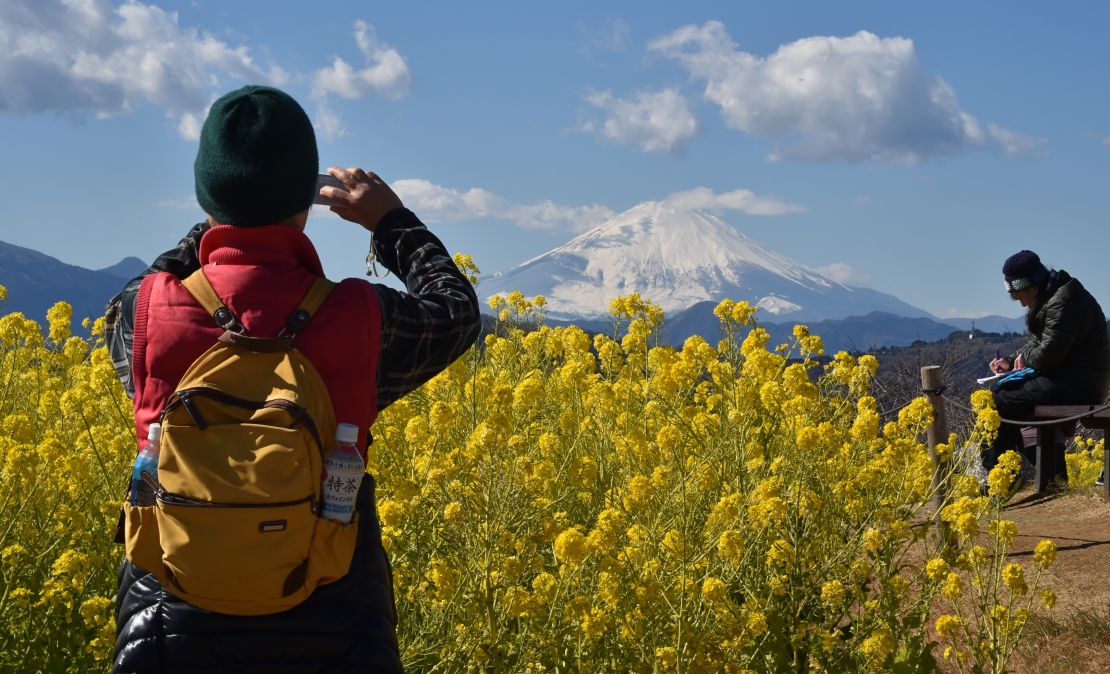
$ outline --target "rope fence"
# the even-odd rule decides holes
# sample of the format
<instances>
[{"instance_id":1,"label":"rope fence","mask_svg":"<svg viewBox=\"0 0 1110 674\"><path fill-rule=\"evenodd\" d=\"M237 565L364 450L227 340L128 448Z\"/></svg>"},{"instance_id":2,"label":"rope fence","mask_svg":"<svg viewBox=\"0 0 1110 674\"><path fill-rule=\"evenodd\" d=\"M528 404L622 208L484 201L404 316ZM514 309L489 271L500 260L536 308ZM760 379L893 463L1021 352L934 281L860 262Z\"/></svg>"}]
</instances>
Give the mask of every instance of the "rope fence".
<instances>
[{"instance_id":1,"label":"rope fence","mask_svg":"<svg viewBox=\"0 0 1110 674\"><path fill-rule=\"evenodd\" d=\"M1016 419L1000 418L1001 422L1023 427L1028 426L1036 427L1037 438L1035 448L1035 487L1038 494L1048 493L1051 482L1060 474L1064 463L1064 456L1056 447L1056 435L1060 426L1079 421L1088 429L1102 432L1105 437L1110 437L1110 415L1099 414L1110 409L1110 401L1099 405L1037 405L1032 413L1040 419ZM947 460L937 455L936 446L948 437L945 409L950 407L975 415L978 411L946 394L940 366L926 366L921 368L921 392L934 407L934 419L927 431L927 448L935 466L933 481L934 490L933 503L934 521L943 540L949 535L940 516L948 487L945 476L948 469ZM1103 476L1110 474L1110 442L1103 447ZM1110 480L1104 479L1100 487L1101 497L1110 502Z\"/></svg>"},{"instance_id":2,"label":"rope fence","mask_svg":"<svg viewBox=\"0 0 1110 674\"><path fill-rule=\"evenodd\" d=\"M1110 403L1106 403L1098 407L1094 407L1088 411L1064 418L1044 420L1039 421L1033 420L1018 420L1001 418L1001 422L1021 426L1048 426L1067 423L1080 420L1105 410L1110 409ZM975 414L976 410L962 404L945 395L941 394L940 397L948 404L963 411Z\"/></svg>"},{"instance_id":3,"label":"rope fence","mask_svg":"<svg viewBox=\"0 0 1110 674\"><path fill-rule=\"evenodd\" d=\"M880 411L878 414L880 418L888 417L896 414L909 405L913 401L911 400L894 407L884 411Z\"/></svg>"}]
</instances>

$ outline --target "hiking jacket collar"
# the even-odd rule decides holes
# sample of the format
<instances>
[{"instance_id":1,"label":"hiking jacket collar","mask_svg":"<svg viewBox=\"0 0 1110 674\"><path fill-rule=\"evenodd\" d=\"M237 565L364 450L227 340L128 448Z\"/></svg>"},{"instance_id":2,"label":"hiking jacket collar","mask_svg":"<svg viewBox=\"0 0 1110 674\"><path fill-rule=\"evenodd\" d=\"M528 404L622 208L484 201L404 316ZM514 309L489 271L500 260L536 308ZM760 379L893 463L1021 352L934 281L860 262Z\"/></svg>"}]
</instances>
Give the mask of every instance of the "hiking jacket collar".
<instances>
[{"instance_id":1,"label":"hiking jacket collar","mask_svg":"<svg viewBox=\"0 0 1110 674\"><path fill-rule=\"evenodd\" d=\"M324 272L318 255L309 238L297 228L289 225L272 225L250 228L227 225L215 225L205 232L201 240L199 254L201 264L266 266L275 268L290 267L304 267L317 276L323 276Z\"/></svg>"}]
</instances>

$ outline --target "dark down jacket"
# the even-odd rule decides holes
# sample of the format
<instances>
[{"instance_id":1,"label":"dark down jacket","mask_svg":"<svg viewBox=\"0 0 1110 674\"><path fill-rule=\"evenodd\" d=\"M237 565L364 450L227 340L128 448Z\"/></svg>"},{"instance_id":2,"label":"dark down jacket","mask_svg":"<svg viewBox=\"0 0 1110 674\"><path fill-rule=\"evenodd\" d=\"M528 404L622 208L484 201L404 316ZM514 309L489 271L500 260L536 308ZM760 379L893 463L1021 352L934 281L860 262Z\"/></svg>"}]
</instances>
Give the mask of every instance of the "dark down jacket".
<instances>
[{"instance_id":1,"label":"dark down jacket","mask_svg":"<svg viewBox=\"0 0 1110 674\"><path fill-rule=\"evenodd\" d=\"M1053 273L1053 277L1044 292L1048 293L1047 299L1034 308L1028 319L1030 337L1020 351L1027 366L1034 368L1040 377L1048 377L1063 386L1073 389L1076 396L1090 403L1102 402L1105 398L1110 380L1110 343L1105 316L1098 303L1079 281L1060 269Z\"/></svg>"},{"instance_id":2,"label":"dark down jacket","mask_svg":"<svg viewBox=\"0 0 1110 674\"><path fill-rule=\"evenodd\" d=\"M113 671L119 674L255 672L273 674L401 672L401 666L395 634L396 618L389 561L381 543L380 527L374 507L374 480L367 474L358 495L359 533L351 569L361 569L332 584L321 586L302 604L284 613L245 617L217 614L189 605L165 591L151 575L125 561L121 568L116 617L120 639ZM283 640L283 633L295 637Z\"/></svg>"}]
</instances>

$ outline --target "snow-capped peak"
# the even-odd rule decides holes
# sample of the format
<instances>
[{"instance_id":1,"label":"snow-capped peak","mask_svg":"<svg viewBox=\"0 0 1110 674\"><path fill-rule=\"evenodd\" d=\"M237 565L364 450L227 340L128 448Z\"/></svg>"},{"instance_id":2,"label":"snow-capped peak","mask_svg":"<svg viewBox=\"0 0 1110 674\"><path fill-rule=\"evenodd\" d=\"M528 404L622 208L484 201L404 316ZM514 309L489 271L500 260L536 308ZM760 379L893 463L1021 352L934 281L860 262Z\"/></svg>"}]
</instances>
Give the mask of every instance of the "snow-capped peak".
<instances>
[{"instance_id":1,"label":"snow-capped peak","mask_svg":"<svg viewBox=\"0 0 1110 674\"><path fill-rule=\"evenodd\" d=\"M649 201L638 205L558 247L509 270L483 279L478 289L486 296L518 290L528 296L542 294L547 297L549 314L557 318L604 316L611 298L636 292L658 304L670 315L699 302L719 300L728 297L758 303L766 313L799 315L824 312L807 312L823 295L826 302L840 296L833 304L857 304L858 289L849 288L760 245L710 212L677 207L665 201Z\"/></svg>"},{"instance_id":2,"label":"snow-capped peak","mask_svg":"<svg viewBox=\"0 0 1110 674\"><path fill-rule=\"evenodd\" d=\"M617 274L627 283L636 277L653 278L662 273L674 276L721 272L728 281L738 280L739 265L759 267L777 275L800 282L813 281L828 283L826 279L790 260L765 248L713 214L699 210L676 208L663 201L648 201L637 205L546 254L578 254L590 261L585 274L592 277Z\"/></svg>"}]
</instances>

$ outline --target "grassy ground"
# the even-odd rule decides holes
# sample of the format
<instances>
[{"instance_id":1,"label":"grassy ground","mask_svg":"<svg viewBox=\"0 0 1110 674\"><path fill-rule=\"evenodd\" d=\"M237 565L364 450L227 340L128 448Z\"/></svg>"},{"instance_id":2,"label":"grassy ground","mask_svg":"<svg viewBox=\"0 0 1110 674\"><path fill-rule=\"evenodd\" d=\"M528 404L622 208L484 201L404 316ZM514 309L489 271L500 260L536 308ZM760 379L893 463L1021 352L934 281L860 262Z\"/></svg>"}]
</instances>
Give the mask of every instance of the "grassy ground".
<instances>
[{"instance_id":1,"label":"grassy ground","mask_svg":"<svg viewBox=\"0 0 1110 674\"><path fill-rule=\"evenodd\" d=\"M1079 609L1072 610L1062 609L1051 616L1038 616L1032 619L1026 628L1026 637L1018 651L1014 670L1023 674L1058 672L1069 673L1110 671L1110 605L1099 610Z\"/></svg>"},{"instance_id":2,"label":"grassy ground","mask_svg":"<svg viewBox=\"0 0 1110 674\"><path fill-rule=\"evenodd\" d=\"M1015 497L1006 508L1006 516L1016 521L1019 532L1015 545L1014 559L1023 563L1030 561L1033 547L1041 538L1050 538L1057 544L1059 552L1056 564L1048 572L1045 584L1057 591L1058 601L1055 609L1031 620L1012 664L1014 674L1102 674L1110 671L1110 504L1094 496L1072 494L1040 499L1027 487Z\"/></svg>"}]
</instances>

